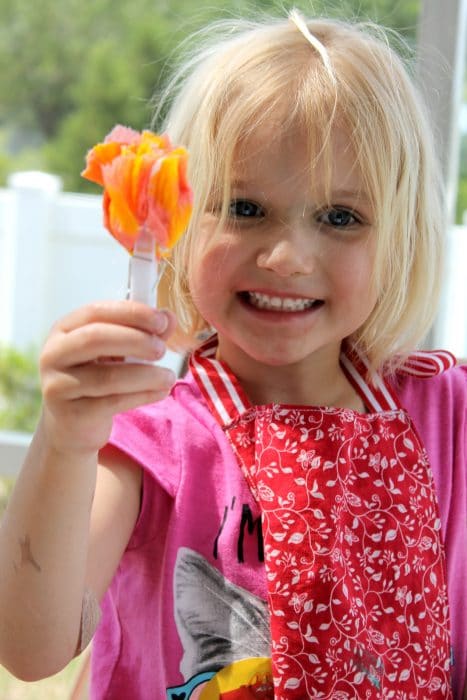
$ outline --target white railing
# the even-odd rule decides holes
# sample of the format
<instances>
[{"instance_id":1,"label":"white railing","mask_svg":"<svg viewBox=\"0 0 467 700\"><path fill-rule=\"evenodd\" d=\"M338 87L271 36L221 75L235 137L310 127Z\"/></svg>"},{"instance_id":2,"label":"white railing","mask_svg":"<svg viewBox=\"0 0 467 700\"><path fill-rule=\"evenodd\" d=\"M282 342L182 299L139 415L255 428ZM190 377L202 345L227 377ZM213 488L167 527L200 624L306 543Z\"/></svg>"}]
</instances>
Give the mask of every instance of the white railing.
<instances>
[{"instance_id":1,"label":"white railing","mask_svg":"<svg viewBox=\"0 0 467 700\"><path fill-rule=\"evenodd\" d=\"M123 298L126 292L128 255L103 228L101 196L61 193L61 181L51 174L35 173L16 173L10 177L8 187L0 190L0 343L23 349L40 346L53 322L72 309L93 300L108 298ZM467 226L453 227L448 233L447 278L441 311L434 335L436 346L450 348L458 356L467 357ZM0 473L15 472L24 453L27 437L0 434ZM181 359L172 353L163 362L177 369Z\"/></svg>"},{"instance_id":2,"label":"white railing","mask_svg":"<svg viewBox=\"0 0 467 700\"><path fill-rule=\"evenodd\" d=\"M0 431L0 477L15 477L18 473L24 460L28 448L31 440L31 436L25 433L5 431Z\"/></svg>"}]
</instances>

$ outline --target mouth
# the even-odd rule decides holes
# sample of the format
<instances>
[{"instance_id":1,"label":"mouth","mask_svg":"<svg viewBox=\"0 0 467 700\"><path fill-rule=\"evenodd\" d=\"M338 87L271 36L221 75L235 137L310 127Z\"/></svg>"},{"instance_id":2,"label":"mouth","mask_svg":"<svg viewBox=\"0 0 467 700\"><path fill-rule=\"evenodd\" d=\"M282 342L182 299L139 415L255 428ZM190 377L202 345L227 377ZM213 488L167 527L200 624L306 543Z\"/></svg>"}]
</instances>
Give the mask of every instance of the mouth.
<instances>
[{"instance_id":1,"label":"mouth","mask_svg":"<svg viewBox=\"0 0 467 700\"><path fill-rule=\"evenodd\" d=\"M240 296L244 302L253 307L261 310L279 312L293 313L307 311L316 308L324 303L322 300L310 298L300 297L277 296L258 292L251 292L241 292Z\"/></svg>"}]
</instances>

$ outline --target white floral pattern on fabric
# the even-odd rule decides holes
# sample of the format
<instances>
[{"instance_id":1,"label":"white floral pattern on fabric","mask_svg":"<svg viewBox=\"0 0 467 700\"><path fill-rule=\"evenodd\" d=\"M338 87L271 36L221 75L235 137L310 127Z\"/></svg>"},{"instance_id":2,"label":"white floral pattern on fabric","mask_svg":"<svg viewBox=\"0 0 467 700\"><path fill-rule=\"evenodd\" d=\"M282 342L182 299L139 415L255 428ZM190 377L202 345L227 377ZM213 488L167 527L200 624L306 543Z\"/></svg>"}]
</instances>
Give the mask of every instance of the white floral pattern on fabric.
<instances>
[{"instance_id":1,"label":"white floral pattern on fabric","mask_svg":"<svg viewBox=\"0 0 467 700\"><path fill-rule=\"evenodd\" d=\"M349 381L372 413L362 414L347 409L273 405L252 407L228 365L215 359L218 339L213 335L190 360L190 366L209 407L227 435L252 492L261 507L271 629L275 700L346 700L357 699L432 700L452 697L449 621L444 548L441 537L441 525L430 466L412 422L384 377L377 375L367 380L368 361L354 348L343 348L340 364ZM437 375L455 364L455 358L445 351L419 352L406 359L401 372L426 377Z\"/></svg>"},{"instance_id":2,"label":"white floral pattern on fabric","mask_svg":"<svg viewBox=\"0 0 467 700\"><path fill-rule=\"evenodd\" d=\"M226 429L251 489L261 505L271 621L272 652L277 700L312 698L447 698L451 696L448 609L440 521L427 457L403 409L365 415L346 410L270 406L250 409Z\"/></svg>"}]
</instances>

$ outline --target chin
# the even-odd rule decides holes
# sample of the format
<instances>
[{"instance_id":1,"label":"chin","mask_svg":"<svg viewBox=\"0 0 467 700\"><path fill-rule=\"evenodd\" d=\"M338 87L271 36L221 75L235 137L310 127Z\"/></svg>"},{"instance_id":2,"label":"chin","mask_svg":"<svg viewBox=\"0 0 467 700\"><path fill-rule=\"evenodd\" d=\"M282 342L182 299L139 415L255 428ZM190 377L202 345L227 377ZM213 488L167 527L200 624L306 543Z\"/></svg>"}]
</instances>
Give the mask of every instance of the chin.
<instances>
[{"instance_id":1,"label":"chin","mask_svg":"<svg viewBox=\"0 0 467 700\"><path fill-rule=\"evenodd\" d=\"M247 354L253 359L262 364L272 367L284 367L296 365L305 360L307 356L303 356L303 352L292 352L289 350L274 350L260 353L257 350Z\"/></svg>"}]
</instances>

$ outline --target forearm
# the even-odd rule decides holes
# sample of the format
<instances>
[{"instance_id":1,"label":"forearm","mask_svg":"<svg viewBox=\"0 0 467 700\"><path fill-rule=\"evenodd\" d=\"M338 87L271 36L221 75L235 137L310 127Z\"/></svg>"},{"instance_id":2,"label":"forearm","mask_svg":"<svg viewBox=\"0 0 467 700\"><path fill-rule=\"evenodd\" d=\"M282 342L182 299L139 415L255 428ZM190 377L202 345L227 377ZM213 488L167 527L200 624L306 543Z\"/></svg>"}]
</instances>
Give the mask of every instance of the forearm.
<instances>
[{"instance_id":1,"label":"forearm","mask_svg":"<svg viewBox=\"0 0 467 700\"><path fill-rule=\"evenodd\" d=\"M72 658L78 646L92 631L81 629L81 614L86 580L94 593L101 596L111 580L127 543L139 509L139 470L133 469L131 478L114 478L95 494L98 451L108 443L114 414L165 398L174 380L173 373L154 364L165 352L165 340L175 327L175 318L141 304L126 302L98 302L73 311L54 326L41 354L40 367L44 412L0 529L0 662L21 678L32 679L53 674ZM129 356L145 361L132 363L108 361ZM93 505L93 533L90 538L91 509ZM117 472L124 474L129 463ZM127 488L132 489L132 498L128 498Z\"/></svg>"},{"instance_id":2,"label":"forearm","mask_svg":"<svg viewBox=\"0 0 467 700\"><path fill-rule=\"evenodd\" d=\"M87 558L90 514L95 485L97 456L72 457L63 453L58 454L48 447L39 426L0 528L0 662L17 675L29 680L58 671L73 655L78 642Z\"/></svg>"}]
</instances>

